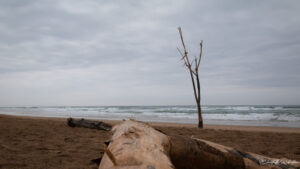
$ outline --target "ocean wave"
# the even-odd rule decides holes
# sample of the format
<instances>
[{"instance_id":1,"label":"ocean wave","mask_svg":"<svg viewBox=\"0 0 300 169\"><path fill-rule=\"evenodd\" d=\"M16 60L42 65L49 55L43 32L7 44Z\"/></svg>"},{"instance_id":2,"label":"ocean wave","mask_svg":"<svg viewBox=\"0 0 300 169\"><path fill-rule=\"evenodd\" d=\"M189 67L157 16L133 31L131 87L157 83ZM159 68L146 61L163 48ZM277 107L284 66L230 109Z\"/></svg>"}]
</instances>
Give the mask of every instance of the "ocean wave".
<instances>
[{"instance_id":1,"label":"ocean wave","mask_svg":"<svg viewBox=\"0 0 300 169\"><path fill-rule=\"evenodd\" d=\"M197 121L198 116L197 114L197 106L66 106L44 107L31 106L33 107L0 107L0 114L8 114L23 115L40 116L63 117L68 117L72 116L77 117L85 117L115 119L130 118L159 120L168 119L184 122L187 121ZM276 105L270 106L242 105L238 106L228 105L215 105L217 106L204 105L202 107L204 120L213 120L246 121L277 122L300 122L300 106L286 106Z\"/></svg>"}]
</instances>

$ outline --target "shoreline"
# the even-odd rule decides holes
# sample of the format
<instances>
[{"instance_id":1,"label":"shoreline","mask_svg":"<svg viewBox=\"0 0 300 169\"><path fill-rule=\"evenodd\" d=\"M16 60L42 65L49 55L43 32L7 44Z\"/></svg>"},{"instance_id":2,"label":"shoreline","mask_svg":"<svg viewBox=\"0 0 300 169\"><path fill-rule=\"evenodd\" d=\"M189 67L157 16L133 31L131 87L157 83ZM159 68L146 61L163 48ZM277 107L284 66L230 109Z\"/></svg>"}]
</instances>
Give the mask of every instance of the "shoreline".
<instances>
[{"instance_id":1,"label":"shoreline","mask_svg":"<svg viewBox=\"0 0 300 169\"><path fill-rule=\"evenodd\" d=\"M65 118L71 117L78 118L86 118L98 120L119 120L133 118L139 121L170 123L198 124L197 117L196 106L179 106L173 105L175 106L48 106L26 107L0 107L0 114L24 116L54 117ZM210 125L251 126L286 127L293 128L300 128L300 105L295 106L269 105L258 106L256 105L241 105L237 106L231 105L226 106L222 105L208 106L203 106L203 114L204 123Z\"/></svg>"},{"instance_id":2,"label":"shoreline","mask_svg":"<svg viewBox=\"0 0 300 169\"><path fill-rule=\"evenodd\" d=\"M287 127L267 126L257 126L237 125L209 124L205 124L205 120L204 122L204 129L208 129L227 130L248 131L254 131L271 132L292 133L300 133L300 128L291 127ZM177 127L197 128L197 124L186 123L182 123L162 122L152 122L142 121L154 126ZM70 117L50 117L30 116L14 115L0 114L0 116L16 117L28 119L50 119L60 121L65 121ZM83 118L86 119L98 121L102 121L108 123L113 124L113 125L121 122L123 120L111 120L103 119L87 118ZM81 118L74 117L74 119L79 119Z\"/></svg>"},{"instance_id":3,"label":"shoreline","mask_svg":"<svg viewBox=\"0 0 300 169\"><path fill-rule=\"evenodd\" d=\"M90 160L99 158L103 149L103 145L106 140L110 139L112 133L106 131L83 128L72 128L68 126L66 118L52 118L36 117L18 116L0 115L0 168L10 169L17 168L27 169L38 168L53 169L77 168L98 169L97 165ZM285 158L300 161L300 129L288 128L232 126L205 125L203 129L198 129L197 125L189 124L159 123L148 123L153 127L168 135L176 137L192 137L207 140L243 151L247 152L251 152L262 155L277 158ZM113 125L121 121L113 121L101 120Z\"/></svg>"}]
</instances>

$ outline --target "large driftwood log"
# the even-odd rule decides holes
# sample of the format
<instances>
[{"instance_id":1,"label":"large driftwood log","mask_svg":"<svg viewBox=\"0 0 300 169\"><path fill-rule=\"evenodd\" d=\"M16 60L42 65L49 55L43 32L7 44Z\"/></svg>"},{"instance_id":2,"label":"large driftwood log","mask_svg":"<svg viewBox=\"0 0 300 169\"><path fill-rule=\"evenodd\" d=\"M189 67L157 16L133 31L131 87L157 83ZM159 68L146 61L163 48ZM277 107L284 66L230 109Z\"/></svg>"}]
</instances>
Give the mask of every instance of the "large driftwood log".
<instances>
[{"instance_id":1,"label":"large driftwood log","mask_svg":"<svg viewBox=\"0 0 300 169\"><path fill-rule=\"evenodd\" d=\"M100 121L95 121L83 119L79 119L79 120L71 118L68 118L67 121L68 126L73 127L82 127L86 128L95 129L101 130L110 131L112 127L111 125Z\"/></svg>"},{"instance_id":2,"label":"large driftwood log","mask_svg":"<svg viewBox=\"0 0 300 169\"><path fill-rule=\"evenodd\" d=\"M169 137L162 133L143 123L134 121L133 120L129 120L113 127L113 135L109 144L108 148L102 159L100 164L99 169L172 169L174 168L172 164L168 155L170 147Z\"/></svg>"},{"instance_id":3,"label":"large driftwood log","mask_svg":"<svg viewBox=\"0 0 300 169\"><path fill-rule=\"evenodd\" d=\"M154 129L145 123L129 120L121 123L113 127L113 135L100 164L99 169L174 169L172 168L181 169L272 169L287 169L300 168L299 162L285 159L277 159L266 157L252 153L238 151L238 150L207 141L195 138L174 137L168 136Z\"/></svg>"}]
</instances>

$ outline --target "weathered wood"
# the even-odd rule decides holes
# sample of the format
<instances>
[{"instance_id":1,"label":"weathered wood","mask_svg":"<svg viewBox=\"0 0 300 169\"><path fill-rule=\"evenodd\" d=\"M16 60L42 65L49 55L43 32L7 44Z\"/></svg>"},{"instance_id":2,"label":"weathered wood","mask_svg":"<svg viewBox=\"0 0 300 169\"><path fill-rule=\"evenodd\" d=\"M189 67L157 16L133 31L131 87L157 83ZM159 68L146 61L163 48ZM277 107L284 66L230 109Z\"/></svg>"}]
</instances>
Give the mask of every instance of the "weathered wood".
<instances>
[{"instance_id":1,"label":"weathered wood","mask_svg":"<svg viewBox=\"0 0 300 169\"><path fill-rule=\"evenodd\" d=\"M229 153L224 152L220 151L216 148L209 145L204 142L189 138L179 137L171 137L170 142L171 142L170 157L172 162L177 169L196 169L200 168L207 169L240 169L245 168L243 159Z\"/></svg>"},{"instance_id":2,"label":"weathered wood","mask_svg":"<svg viewBox=\"0 0 300 169\"><path fill-rule=\"evenodd\" d=\"M68 118L67 121L68 126L73 127L82 127L86 128L95 129L101 130L110 131L112 127L111 125L100 121L95 121L83 119L78 119Z\"/></svg>"},{"instance_id":3,"label":"weathered wood","mask_svg":"<svg viewBox=\"0 0 300 169\"><path fill-rule=\"evenodd\" d=\"M205 140L194 138L174 137L170 137L171 146L170 153L170 157L173 164L177 169L216 169L274 169L287 169L298 168L300 167L300 163L296 161L285 159L278 159L267 157L252 153L239 151L233 148L228 147Z\"/></svg>"},{"instance_id":4,"label":"weathered wood","mask_svg":"<svg viewBox=\"0 0 300 169\"><path fill-rule=\"evenodd\" d=\"M168 154L170 146L169 137L162 133L156 130L144 123L133 121L135 120L129 120L114 126L112 130L113 134L108 149L113 155L116 160L117 165L114 165L107 153L105 153L102 159L100 164L99 169L163 169L173 169L174 167L171 162Z\"/></svg>"},{"instance_id":5,"label":"weathered wood","mask_svg":"<svg viewBox=\"0 0 300 169\"><path fill-rule=\"evenodd\" d=\"M195 138L176 137L168 136L156 130L144 123L131 120L127 120L113 127L113 136L100 164L99 169L169 169L173 168L180 169L272 169L293 169L300 168L300 163L296 161L285 159L276 159L263 156L252 153L244 152L228 147L204 140ZM108 150L110 154L110 158L107 154ZM115 164L113 163L111 159L115 160Z\"/></svg>"}]
</instances>

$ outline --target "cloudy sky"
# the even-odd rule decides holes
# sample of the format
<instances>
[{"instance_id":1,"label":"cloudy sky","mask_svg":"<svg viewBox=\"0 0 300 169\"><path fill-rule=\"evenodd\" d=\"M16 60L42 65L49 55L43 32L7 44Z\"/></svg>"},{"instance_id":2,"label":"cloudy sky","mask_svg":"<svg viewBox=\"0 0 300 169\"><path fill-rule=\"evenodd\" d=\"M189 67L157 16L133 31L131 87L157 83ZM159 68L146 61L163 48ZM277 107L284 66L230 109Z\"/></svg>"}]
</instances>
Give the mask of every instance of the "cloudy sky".
<instances>
[{"instance_id":1,"label":"cloudy sky","mask_svg":"<svg viewBox=\"0 0 300 169\"><path fill-rule=\"evenodd\" d=\"M182 27L185 40L191 57L199 54L199 41L203 39L203 57L200 67L200 74L202 89L202 104L300 104L300 0L275 0L271 1L259 0L246 1L234 0L220 1L176 0L123 1L89 0L0 0L0 106L27 106L42 105L46 106L67 105L171 105L194 104L192 87L187 70L183 66L176 48L181 46L177 26Z\"/></svg>"}]
</instances>

